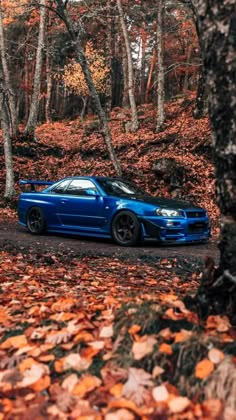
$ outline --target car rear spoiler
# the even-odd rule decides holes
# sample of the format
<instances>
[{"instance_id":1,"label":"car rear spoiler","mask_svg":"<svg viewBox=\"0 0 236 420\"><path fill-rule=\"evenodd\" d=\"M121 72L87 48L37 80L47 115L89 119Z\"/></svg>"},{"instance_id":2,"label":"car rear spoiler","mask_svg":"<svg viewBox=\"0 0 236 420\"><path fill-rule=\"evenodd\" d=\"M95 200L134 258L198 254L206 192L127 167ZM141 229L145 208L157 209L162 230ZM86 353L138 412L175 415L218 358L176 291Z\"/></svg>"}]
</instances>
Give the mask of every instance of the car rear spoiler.
<instances>
[{"instance_id":1,"label":"car rear spoiler","mask_svg":"<svg viewBox=\"0 0 236 420\"><path fill-rule=\"evenodd\" d=\"M54 182L52 181L44 181L28 180L20 180L19 183L19 185L30 185L31 187L31 191L36 191L35 186L36 185L41 186L45 186L54 184Z\"/></svg>"}]
</instances>

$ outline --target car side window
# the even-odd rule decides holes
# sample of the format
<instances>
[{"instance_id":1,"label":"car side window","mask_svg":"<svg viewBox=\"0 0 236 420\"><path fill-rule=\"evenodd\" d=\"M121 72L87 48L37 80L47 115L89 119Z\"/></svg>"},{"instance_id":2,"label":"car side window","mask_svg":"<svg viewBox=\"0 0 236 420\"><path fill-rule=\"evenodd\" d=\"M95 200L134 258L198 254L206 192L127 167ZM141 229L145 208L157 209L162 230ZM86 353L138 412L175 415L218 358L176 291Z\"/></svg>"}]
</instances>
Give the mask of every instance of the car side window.
<instances>
[{"instance_id":1,"label":"car side window","mask_svg":"<svg viewBox=\"0 0 236 420\"><path fill-rule=\"evenodd\" d=\"M54 193L59 194L63 194L66 188L69 184L70 180L65 180L63 181L52 189L51 191Z\"/></svg>"},{"instance_id":2,"label":"car side window","mask_svg":"<svg viewBox=\"0 0 236 420\"><path fill-rule=\"evenodd\" d=\"M77 180L72 180L65 192L65 194L67 194L81 196L87 195L86 192L87 189L91 189L95 191L97 191L97 189L95 185L89 180L83 180L75 179Z\"/></svg>"}]
</instances>

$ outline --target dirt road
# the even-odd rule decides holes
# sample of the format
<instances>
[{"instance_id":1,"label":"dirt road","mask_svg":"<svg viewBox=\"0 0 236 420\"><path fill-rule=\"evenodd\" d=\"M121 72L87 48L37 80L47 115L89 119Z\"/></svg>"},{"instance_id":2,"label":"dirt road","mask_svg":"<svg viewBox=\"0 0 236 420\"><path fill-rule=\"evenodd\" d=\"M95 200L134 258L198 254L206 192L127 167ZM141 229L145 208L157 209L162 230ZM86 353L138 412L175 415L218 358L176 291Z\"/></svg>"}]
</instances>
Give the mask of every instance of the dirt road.
<instances>
[{"instance_id":1,"label":"dirt road","mask_svg":"<svg viewBox=\"0 0 236 420\"><path fill-rule=\"evenodd\" d=\"M148 260L159 258L181 257L203 259L207 256L211 257L217 262L219 258L219 252L216 243L212 242L205 244L175 245L161 246L154 243L145 243L133 248L120 247L109 240L87 239L81 237L50 234L39 236L32 235L25 229L20 226L15 222L0 222L0 250L17 251L27 251L27 249L33 250L37 253L66 253L81 256L102 256L118 258L124 258Z\"/></svg>"}]
</instances>

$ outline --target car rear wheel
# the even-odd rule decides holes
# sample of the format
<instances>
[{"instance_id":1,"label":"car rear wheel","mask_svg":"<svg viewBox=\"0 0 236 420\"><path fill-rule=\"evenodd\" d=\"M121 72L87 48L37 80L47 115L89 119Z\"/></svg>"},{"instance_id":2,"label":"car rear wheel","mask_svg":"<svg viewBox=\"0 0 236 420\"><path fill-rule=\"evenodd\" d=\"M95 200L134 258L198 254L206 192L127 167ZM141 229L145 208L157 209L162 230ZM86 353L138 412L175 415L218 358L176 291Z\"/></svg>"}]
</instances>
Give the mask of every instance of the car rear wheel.
<instances>
[{"instance_id":1,"label":"car rear wheel","mask_svg":"<svg viewBox=\"0 0 236 420\"><path fill-rule=\"evenodd\" d=\"M27 215L27 226L29 231L33 234L39 234L43 233L46 229L46 222L44 214L40 207L32 207L29 211Z\"/></svg>"},{"instance_id":2,"label":"car rear wheel","mask_svg":"<svg viewBox=\"0 0 236 420\"><path fill-rule=\"evenodd\" d=\"M126 211L122 211L116 215L112 223L112 236L116 243L123 246L132 246L136 244L140 236L140 224L136 216L132 212Z\"/></svg>"}]
</instances>

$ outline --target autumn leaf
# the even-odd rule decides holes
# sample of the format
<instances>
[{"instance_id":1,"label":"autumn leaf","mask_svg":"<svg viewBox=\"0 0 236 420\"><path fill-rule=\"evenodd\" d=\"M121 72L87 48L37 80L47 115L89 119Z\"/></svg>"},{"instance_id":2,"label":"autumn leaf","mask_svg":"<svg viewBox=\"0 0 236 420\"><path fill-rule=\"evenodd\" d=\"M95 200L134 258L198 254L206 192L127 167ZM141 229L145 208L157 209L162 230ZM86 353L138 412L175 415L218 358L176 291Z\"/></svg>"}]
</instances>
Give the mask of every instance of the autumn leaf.
<instances>
[{"instance_id":1,"label":"autumn leaf","mask_svg":"<svg viewBox=\"0 0 236 420\"><path fill-rule=\"evenodd\" d=\"M156 402L165 401L168 399L169 395L169 393L165 385L161 385L153 388L152 393L153 397Z\"/></svg>"},{"instance_id":2,"label":"autumn leaf","mask_svg":"<svg viewBox=\"0 0 236 420\"><path fill-rule=\"evenodd\" d=\"M16 335L18 336L14 336L10 337L0 344L0 348L4 350L9 349L12 347L16 348L17 349L21 348L27 345L28 343L26 338L25 335Z\"/></svg>"},{"instance_id":3,"label":"autumn leaf","mask_svg":"<svg viewBox=\"0 0 236 420\"><path fill-rule=\"evenodd\" d=\"M143 336L141 340L133 343L132 350L134 357L135 360L140 360L148 354L152 352L154 347L157 342L157 341L154 337L150 336Z\"/></svg>"},{"instance_id":4,"label":"autumn leaf","mask_svg":"<svg viewBox=\"0 0 236 420\"><path fill-rule=\"evenodd\" d=\"M154 367L152 373L152 377L155 378L159 376L163 373L164 373L164 369L160 366L158 366L158 365Z\"/></svg>"},{"instance_id":5,"label":"autumn leaf","mask_svg":"<svg viewBox=\"0 0 236 420\"><path fill-rule=\"evenodd\" d=\"M24 388L34 384L42 378L43 376L44 375L48 373L48 369L45 365L37 363L38 364L32 364L30 368L23 371L23 379L16 385L20 388Z\"/></svg>"},{"instance_id":6,"label":"autumn leaf","mask_svg":"<svg viewBox=\"0 0 236 420\"><path fill-rule=\"evenodd\" d=\"M165 343L162 343L159 347L159 349L158 349L160 353L169 354L170 356L173 352L172 347L169 345Z\"/></svg>"},{"instance_id":7,"label":"autumn leaf","mask_svg":"<svg viewBox=\"0 0 236 420\"><path fill-rule=\"evenodd\" d=\"M80 379L73 389L72 394L78 396L82 397L96 388L100 385L102 381L97 377L95 376L90 375L86 375L80 378Z\"/></svg>"},{"instance_id":8,"label":"autumn leaf","mask_svg":"<svg viewBox=\"0 0 236 420\"><path fill-rule=\"evenodd\" d=\"M176 397L172 399L167 403L171 412L176 414L181 413L187 409L190 406L191 402L187 397Z\"/></svg>"},{"instance_id":9,"label":"autumn leaf","mask_svg":"<svg viewBox=\"0 0 236 420\"><path fill-rule=\"evenodd\" d=\"M75 353L71 353L63 359L63 368L64 372L66 370L73 369L78 371L82 371L88 369L92 362L92 360L86 359L81 357L79 354Z\"/></svg>"},{"instance_id":10,"label":"autumn leaf","mask_svg":"<svg viewBox=\"0 0 236 420\"><path fill-rule=\"evenodd\" d=\"M189 340L192 335L192 331L188 331L188 330L181 329L179 332L175 333L175 335L174 342L177 343L183 342Z\"/></svg>"},{"instance_id":11,"label":"autumn leaf","mask_svg":"<svg viewBox=\"0 0 236 420\"><path fill-rule=\"evenodd\" d=\"M128 331L129 333L129 334L133 335L136 334L141 330L141 326L136 324L135 324L131 326Z\"/></svg>"},{"instance_id":12,"label":"autumn leaf","mask_svg":"<svg viewBox=\"0 0 236 420\"><path fill-rule=\"evenodd\" d=\"M112 325L104 326L102 327L99 335L100 338L108 338L112 337L114 333L113 330L113 325L111 324Z\"/></svg>"},{"instance_id":13,"label":"autumn leaf","mask_svg":"<svg viewBox=\"0 0 236 420\"><path fill-rule=\"evenodd\" d=\"M56 302L52 304L51 309L52 311L59 312L63 312L71 310L76 303L77 303L75 299L73 298L61 298L56 301Z\"/></svg>"},{"instance_id":14,"label":"autumn leaf","mask_svg":"<svg viewBox=\"0 0 236 420\"><path fill-rule=\"evenodd\" d=\"M152 386L153 385L152 376L148 373L146 372L142 369L133 368L129 368L128 371L128 379L125 383L123 387L122 395L127 398L130 399L137 404L140 405L142 404L145 396L146 387Z\"/></svg>"},{"instance_id":15,"label":"autumn leaf","mask_svg":"<svg viewBox=\"0 0 236 420\"><path fill-rule=\"evenodd\" d=\"M117 397L121 397L123 392L123 384L119 383L116 384L112 387L111 387L109 392L114 396Z\"/></svg>"},{"instance_id":16,"label":"autumn leaf","mask_svg":"<svg viewBox=\"0 0 236 420\"><path fill-rule=\"evenodd\" d=\"M214 370L214 365L211 360L205 359L204 359L197 363L197 364L195 368L195 377L200 379L204 379L210 375Z\"/></svg>"},{"instance_id":17,"label":"autumn leaf","mask_svg":"<svg viewBox=\"0 0 236 420\"><path fill-rule=\"evenodd\" d=\"M63 389L69 391L67 392L71 392L74 388L76 384L77 384L79 379L77 375L75 374L70 374L70 375L66 377L63 381L61 386L62 386Z\"/></svg>"},{"instance_id":18,"label":"autumn leaf","mask_svg":"<svg viewBox=\"0 0 236 420\"><path fill-rule=\"evenodd\" d=\"M135 415L130 411L124 408L118 410L116 410L111 413L106 414L104 419L107 420L135 420Z\"/></svg>"},{"instance_id":19,"label":"autumn leaf","mask_svg":"<svg viewBox=\"0 0 236 420\"><path fill-rule=\"evenodd\" d=\"M0 324L3 323L5 323L9 318L10 320L10 318L7 312L4 308L0 307Z\"/></svg>"},{"instance_id":20,"label":"autumn leaf","mask_svg":"<svg viewBox=\"0 0 236 420\"><path fill-rule=\"evenodd\" d=\"M62 391L57 395L56 400L56 404L60 411L64 412L62 413L67 413L75 406L76 400L74 396L71 393L67 391Z\"/></svg>"},{"instance_id":21,"label":"autumn leaf","mask_svg":"<svg viewBox=\"0 0 236 420\"><path fill-rule=\"evenodd\" d=\"M223 402L218 399L214 398L210 399L209 399L203 402L202 406L203 414L205 417L212 418L222 418L224 408L223 403ZM226 418L228 420L234 420L233 417L228 419Z\"/></svg>"},{"instance_id":22,"label":"autumn leaf","mask_svg":"<svg viewBox=\"0 0 236 420\"><path fill-rule=\"evenodd\" d=\"M45 341L46 343L55 344L65 343L69 341L72 335L73 334L66 329L62 329L64 330L57 331L53 331L49 334L47 336Z\"/></svg>"},{"instance_id":23,"label":"autumn leaf","mask_svg":"<svg viewBox=\"0 0 236 420\"><path fill-rule=\"evenodd\" d=\"M211 362L215 364L219 364L224 358L224 353L221 351L215 348L211 348L213 349L210 349L208 353L208 357Z\"/></svg>"}]
</instances>

